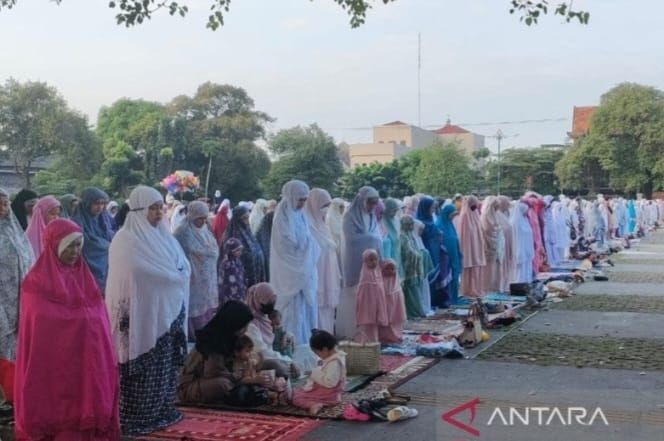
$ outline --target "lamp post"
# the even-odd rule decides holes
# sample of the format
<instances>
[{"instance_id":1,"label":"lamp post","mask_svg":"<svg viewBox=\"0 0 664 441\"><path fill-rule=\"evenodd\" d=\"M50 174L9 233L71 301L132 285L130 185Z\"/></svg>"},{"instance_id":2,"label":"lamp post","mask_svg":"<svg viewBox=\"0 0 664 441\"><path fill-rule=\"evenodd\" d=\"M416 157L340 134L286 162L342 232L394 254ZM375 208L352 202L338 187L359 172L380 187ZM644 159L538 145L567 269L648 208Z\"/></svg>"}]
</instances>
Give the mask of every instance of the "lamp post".
<instances>
[{"instance_id":1,"label":"lamp post","mask_svg":"<svg viewBox=\"0 0 664 441\"><path fill-rule=\"evenodd\" d=\"M501 129L498 129L495 136L497 140L497 158L498 162L497 181L497 195L500 195L501 185L501 142L504 137L504 135Z\"/></svg>"}]
</instances>

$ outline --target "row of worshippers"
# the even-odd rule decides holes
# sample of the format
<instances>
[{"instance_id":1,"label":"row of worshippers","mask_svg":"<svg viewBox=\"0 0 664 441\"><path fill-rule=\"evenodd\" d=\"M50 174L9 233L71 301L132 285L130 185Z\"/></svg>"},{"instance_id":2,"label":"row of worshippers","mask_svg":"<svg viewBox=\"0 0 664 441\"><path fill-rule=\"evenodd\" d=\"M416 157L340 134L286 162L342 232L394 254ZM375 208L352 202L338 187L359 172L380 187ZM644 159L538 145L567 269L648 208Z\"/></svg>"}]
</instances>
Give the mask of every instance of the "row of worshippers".
<instances>
[{"instance_id":1,"label":"row of worshippers","mask_svg":"<svg viewBox=\"0 0 664 441\"><path fill-rule=\"evenodd\" d=\"M98 403L88 399L87 393L63 377L48 385L55 398L62 392L57 387L69 385L82 394L75 397L83 407L62 411L107 414L102 422L110 432L116 403L125 433L146 433L177 421L180 417L174 406L176 392L181 400L206 401L222 397L232 401L254 396L253 388L237 390L230 377L214 374L231 362L245 334L251 342L239 349L250 349L261 355L260 368L275 370L282 378L298 371L292 360L274 352L275 330L271 317L275 306L282 312L283 327L294 335L299 351L326 349L332 367L341 363L328 334L317 334L324 343L308 340L311 328L331 325L336 335L367 340L398 341L409 303L443 302L453 297L444 289L457 285L468 298L482 294L486 281L529 280L547 258L546 209L553 209L553 200L531 193L512 205L507 198L488 198L481 202L474 196L438 203L430 197L413 197L404 209L414 210L415 217L399 214L402 204L387 199L382 206L377 190L364 186L344 213L324 190L310 190L302 181L292 181L283 186L282 199L270 219L270 248L266 257L251 230L248 206L235 206L231 220L220 218L224 204L213 221L213 234L208 230L206 205L192 202L187 209L187 218L173 236L164 218L164 200L158 191L141 185L131 193L122 227L109 244L106 284L106 308L100 308L102 285L85 258L76 258L87 242L86 226L59 219L51 220L44 229L41 256L30 272L34 251L17 218L11 212L7 193L0 194L3 262L12 255L12 264L3 275L3 308L11 322L1 323L3 334L10 337L1 357L18 357L16 389L25 400L16 400L19 430L33 430L47 408L35 408L31 400L44 395L44 384L32 381L31 375L53 379L42 370L24 364L34 359L49 367L59 355L85 360L89 352L98 351L88 359L99 367L94 372L112 372L119 362L119 393L111 377ZM231 247L242 264L248 291L243 303L229 298L214 315L209 304L195 304L217 290L216 265L201 265L215 260L200 253L200 243L210 250L217 250L217 222L227 223L221 237L222 247L240 241L242 248ZM56 355L46 341L67 318L79 318L62 327L71 351L59 347ZM186 334L193 329L198 349L186 356ZM319 392L337 394L342 375L334 368L338 382ZM88 210L98 225L107 225L97 208ZM22 359L17 337L29 343ZM99 196L79 206L103 205ZM19 291L23 318L17 328ZM241 258L252 243L257 245L245 261ZM513 262L502 269L510 248ZM302 400L314 410L321 402ZM270 285L261 282L270 268ZM79 340L90 332L95 336L84 343ZM463 205L457 220L458 201ZM32 358L33 349L43 354Z\"/></svg>"},{"instance_id":2,"label":"row of worshippers","mask_svg":"<svg viewBox=\"0 0 664 441\"><path fill-rule=\"evenodd\" d=\"M196 348L187 354L187 318L194 261L189 259L181 243L170 232L165 220L163 195L150 187L140 186L132 191L128 203L130 208L120 230L111 241L104 301L99 283L82 253L86 239L84 227L62 217L51 220L42 232L42 251L36 262L30 242L10 207L8 193L0 191L1 248L3 261L13 263L2 271L3 318L11 315L12 323L1 322L3 359L16 361L14 387L4 388L14 402L17 439L35 440L120 439L120 434L147 434L181 420L175 401L202 403L226 402L233 405L246 406L288 401L315 414L325 405L337 403L345 383L345 361L333 335L320 329L310 334L308 349L321 359L304 386L284 398L286 378L300 376L296 365L274 352L274 305L308 300L282 284L281 292L264 282L249 287L245 303L229 299L202 328L196 330ZM303 226L300 216L309 192L302 183L293 182L284 187L284 197L275 214L275 228L282 222ZM196 203L188 206L188 222L206 232L205 221L198 227ZM308 244L307 256L318 256L322 251ZM300 252L299 237L290 237L295 253ZM272 248L279 254L283 249L278 239ZM52 344L54 334L58 336L59 345Z\"/></svg>"}]
</instances>

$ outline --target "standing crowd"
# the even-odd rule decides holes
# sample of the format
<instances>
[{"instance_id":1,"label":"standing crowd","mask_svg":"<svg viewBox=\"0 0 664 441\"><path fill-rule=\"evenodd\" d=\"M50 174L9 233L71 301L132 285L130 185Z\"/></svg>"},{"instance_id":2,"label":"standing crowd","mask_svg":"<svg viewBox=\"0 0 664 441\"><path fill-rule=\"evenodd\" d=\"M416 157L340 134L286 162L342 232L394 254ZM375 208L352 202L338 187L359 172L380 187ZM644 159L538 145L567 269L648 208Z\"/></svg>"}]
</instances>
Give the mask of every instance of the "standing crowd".
<instances>
[{"instance_id":1,"label":"standing crowd","mask_svg":"<svg viewBox=\"0 0 664 441\"><path fill-rule=\"evenodd\" d=\"M182 418L175 403L222 403L239 407L292 404L316 414L321 408L338 402L345 383L345 354L336 347L338 337L365 342L400 343L405 322L489 293L509 292L511 283L531 283L537 275L611 245L611 241L644 234L664 219L664 203L657 201L598 198L592 201L539 195L530 191L516 201L504 196L455 195L448 200L420 194L403 199L382 198L374 187L363 187L350 203L294 179L283 186L281 200L232 203L215 194L215 204L197 200L185 204L150 187L138 186L121 206L96 187L58 198L22 189L14 198L0 189L0 384L6 400L14 404L17 440L119 440L121 435L146 434L173 424ZM291 391L289 379L299 378L304 370L311 373L303 386Z\"/></svg>"}]
</instances>

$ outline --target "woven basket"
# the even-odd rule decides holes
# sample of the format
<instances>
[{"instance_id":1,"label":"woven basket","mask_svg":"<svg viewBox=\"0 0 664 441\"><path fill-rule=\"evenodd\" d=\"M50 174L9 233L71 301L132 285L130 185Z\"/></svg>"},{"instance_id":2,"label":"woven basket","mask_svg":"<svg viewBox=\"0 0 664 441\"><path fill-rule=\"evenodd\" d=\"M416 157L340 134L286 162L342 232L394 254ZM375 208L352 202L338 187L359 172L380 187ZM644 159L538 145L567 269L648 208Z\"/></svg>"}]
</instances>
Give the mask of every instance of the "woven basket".
<instances>
[{"instance_id":1,"label":"woven basket","mask_svg":"<svg viewBox=\"0 0 664 441\"><path fill-rule=\"evenodd\" d=\"M346 367L348 375L373 375L381 371L380 361L381 349L380 343L358 343L347 340L339 342L339 348L346 353Z\"/></svg>"}]
</instances>

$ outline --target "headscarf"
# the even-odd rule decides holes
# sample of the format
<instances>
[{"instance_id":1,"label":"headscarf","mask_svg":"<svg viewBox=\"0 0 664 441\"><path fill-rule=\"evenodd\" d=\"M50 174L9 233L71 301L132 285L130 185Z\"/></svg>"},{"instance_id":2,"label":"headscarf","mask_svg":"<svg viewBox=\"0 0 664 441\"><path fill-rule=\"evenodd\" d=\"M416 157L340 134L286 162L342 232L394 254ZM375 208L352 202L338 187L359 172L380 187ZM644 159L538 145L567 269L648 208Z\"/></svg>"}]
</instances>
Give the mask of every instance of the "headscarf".
<instances>
[{"instance_id":1,"label":"headscarf","mask_svg":"<svg viewBox=\"0 0 664 441\"><path fill-rule=\"evenodd\" d=\"M114 217L114 215L112 212L113 209L115 209L119 208L119 206L118 202L114 201L109 201L111 202L108 202L106 209L111 216Z\"/></svg>"},{"instance_id":2,"label":"headscarf","mask_svg":"<svg viewBox=\"0 0 664 441\"><path fill-rule=\"evenodd\" d=\"M228 199L224 199L216 215L215 215L212 229L215 239L217 240L218 246L221 246L226 228L227 228L230 220L229 218L230 202Z\"/></svg>"},{"instance_id":3,"label":"headscarf","mask_svg":"<svg viewBox=\"0 0 664 441\"><path fill-rule=\"evenodd\" d=\"M406 321L407 317L403 291L398 273L398 269L397 262L392 259L385 259L381 265L381 271L384 271L391 266L394 270L394 276L386 277L384 273L382 274L386 301L386 308L388 325L398 325L402 324Z\"/></svg>"},{"instance_id":4,"label":"headscarf","mask_svg":"<svg viewBox=\"0 0 664 441\"><path fill-rule=\"evenodd\" d=\"M83 254L102 291L106 290L105 289L108 272L108 251L114 234L112 230L104 220L101 213L97 215L93 216L91 212L91 207L96 201L101 200L108 201L108 194L97 188L86 188L82 193L80 202L72 218L82 229L84 234L85 239L83 249Z\"/></svg>"},{"instance_id":5,"label":"headscarf","mask_svg":"<svg viewBox=\"0 0 664 441\"><path fill-rule=\"evenodd\" d=\"M401 202L393 198L387 198L384 203L385 207L383 220L382 222L384 230L386 234L383 240L383 250L384 258L389 258L394 260L397 266L397 271L400 277L403 277L403 264L401 260L400 231L400 222L397 216L398 213L401 208Z\"/></svg>"},{"instance_id":6,"label":"headscarf","mask_svg":"<svg viewBox=\"0 0 664 441\"><path fill-rule=\"evenodd\" d=\"M463 257L460 246L458 235L454 224L452 220L451 215L456 212L456 205L450 203L443 206L437 219L436 224L441 231L443 236L442 242L447 251L449 258L449 263L454 277L458 277L462 273L463 267Z\"/></svg>"},{"instance_id":7,"label":"headscarf","mask_svg":"<svg viewBox=\"0 0 664 441\"><path fill-rule=\"evenodd\" d=\"M231 357L233 354L235 343L238 338L237 333L247 326L254 318L249 306L239 301L232 300L225 303L207 325L196 332L196 350L205 358L215 354L219 354L225 357Z\"/></svg>"},{"instance_id":8,"label":"headscarf","mask_svg":"<svg viewBox=\"0 0 664 441\"><path fill-rule=\"evenodd\" d=\"M286 183L282 189L282 198L277 207L274 218L270 252L270 282L279 294L278 309L284 309L295 295L302 291L309 305L316 305L317 270L316 264L320 255L320 249L311 232L303 209L296 209L299 200L309 196L309 188L305 182L293 180Z\"/></svg>"},{"instance_id":9,"label":"headscarf","mask_svg":"<svg viewBox=\"0 0 664 441\"><path fill-rule=\"evenodd\" d=\"M186 211L187 207L180 202L176 200L177 204L174 207L171 214L169 218L170 226L170 232L174 233L181 224L186 218Z\"/></svg>"},{"instance_id":10,"label":"headscarf","mask_svg":"<svg viewBox=\"0 0 664 441\"><path fill-rule=\"evenodd\" d=\"M69 220L57 219L47 225L44 235L44 251L24 281L21 294L21 314L15 387L17 398L15 405L16 427L19 438L36 439L78 431L95 432L109 439L119 439L119 386L117 364L111 339L108 315L95 279L84 259L80 257L71 267L61 263L58 256L63 244L83 236L79 226ZM57 335L57 344L52 340Z\"/></svg>"},{"instance_id":11,"label":"headscarf","mask_svg":"<svg viewBox=\"0 0 664 441\"><path fill-rule=\"evenodd\" d=\"M244 206L238 205L232 211L232 217L229 225L225 232L224 241L232 237L237 238L243 244L243 251L241 259L244 268L245 280L246 286L252 286L255 284L266 281L266 270L264 256L262 249L251 232L249 227L242 219L250 210Z\"/></svg>"},{"instance_id":12,"label":"headscarf","mask_svg":"<svg viewBox=\"0 0 664 441\"><path fill-rule=\"evenodd\" d=\"M417 211L417 219L424 224L424 229L421 236L423 243L429 252L435 268L439 266L441 257L442 233L435 224L432 212L432 208L435 202L431 197L423 197L419 203Z\"/></svg>"},{"instance_id":13,"label":"headscarf","mask_svg":"<svg viewBox=\"0 0 664 441\"><path fill-rule=\"evenodd\" d=\"M533 260L535 253L535 246L532 227L528 217L529 206L523 202L517 202L512 218L512 222L515 226L516 234L516 263L522 265L526 265Z\"/></svg>"},{"instance_id":14,"label":"headscarf","mask_svg":"<svg viewBox=\"0 0 664 441\"><path fill-rule=\"evenodd\" d=\"M359 282L362 263L362 253L368 249L382 250L382 239L379 233L375 214L367 212L367 201L372 198L379 198L379 193L372 187L366 186L361 188L348 209L344 214L342 224L343 237L342 242L342 270L345 286L350 287L355 286Z\"/></svg>"},{"instance_id":15,"label":"headscarf","mask_svg":"<svg viewBox=\"0 0 664 441\"><path fill-rule=\"evenodd\" d=\"M61 205L61 210L60 217L66 219L70 219L74 213L76 208L74 204L80 201L78 197L72 194L65 194L59 198Z\"/></svg>"},{"instance_id":16,"label":"headscarf","mask_svg":"<svg viewBox=\"0 0 664 441\"><path fill-rule=\"evenodd\" d=\"M256 234L260 226L262 220L265 215L265 211L267 208L267 201L264 199L257 199L251 210L249 221L252 234Z\"/></svg>"},{"instance_id":17,"label":"headscarf","mask_svg":"<svg viewBox=\"0 0 664 441\"><path fill-rule=\"evenodd\" d=\"M0 269L0 359L15 361L16 342L18 327L19 292L23 280L34 261L34 256L32 248L22 228L10 209L6 217L0 219ZM9 199L9 194L0 188L0 197ZM11 395L14 391L5 391Z\"/></svg>"},{"instance_id":18,"label":"headscarf","mask_svg":"<svg viewBox=\"0 0 664 441\"><path fill-rule=\"evenodd\" d=\"M320 250L320 256L317 262L318 277L317 294L319 307L334 308L338 305L341 287L341 273L337 256L337 245L325 221L325 214L329 209L332 200L328 192L324 189L314 188L310 193L305 206L305 214L309 223L311 233L317 243Z\"/></svg>"},{"instance_id":19,"label":"headscarf","mask_svg":"<svg viewBox=\"0 0 664 441\"><path fill-rule=\"evenodd\" d=\"M501 223L498 218L499 202L495 196L490 196L485 199L482 212L480 218L480 222L481 230L484 241L484 245L485 257L493 261L497 261L502 263L505 255L505 238Z\"/></svg>"},{"instance_id":20,"label":"headscarf","mask_svg":"<svg viewBox=\"0 0 664 441\"><path fill-rule=\"evenodd\" d=\"M270 270L269 265L270 253L271 255L270 248L272 229L275 212L270 210L262 219L261 224L255 237L262 250L264 260L266 279L269 280Z\"/></svg>"},{"instance_id":21,"label":"headscarf","mask_svg":"<svg viewBox=\"0 0 664 441\"><path fill-rule=\"evenodd\" d=\"M371 325L386 326L389 324L388 319L384 285L381 267L379 263L376 268L371 269L366 265L370 257L374 256L378 257L377 251L372 249L367 249L362 254L363 265L361 269L357 291L356 308L357 325Z\"/></svg>"},{"instance_id":22,"label":"headscarf","mask_svg":"<svg viewBox=\"0 0 664 441\"><path fill-rule=\"evenodd\" d=\"M479 202L475 196L469 195L464 201L460 217L460 223L459 234L461 249L463 256L463 268L480 267L487 265L484 252L484 240L481 232L480 217L478 210L479 206ZM472 206L478 207L475 210L471 209Z\"/></svg>"},{"instance_id":23,"label":"headscarf","mask_svg":"<svg viewBox=\"0 0 664 441\"><path fill-rule=\"evenodd\" d=\"M331 234L337 245L338 250L342 249L341 248L341 242L342 230L343 214L339 212L341 207L345 207L345 200L338 198L334 198L331 202L330 206L327 212L325 221L329 228Z\"/></svg>"},{"instance_id":24,"label":"headscarf","mask_svg":"<svg viewBox=\"0 0 664 441\"><path fill-rule=\"evenodd\" d=\"M26 202L38 199L37 193L31 190L27 189L22 189L15 197L11 204L11 209L18 221L24 231L27 229L28 223L28 215L25 206Z\"/></svg>"},{"instance_id":25,"label":"headscarf","mask_svg":"<svg viewBox=\"0 0 664 441\"><path fill-rule=\"evenodd\" d=\"M27 227L26 234L32 246L35 257L38 258L43 250L43 237L46 226L48 212L53 209L61 206L59 201L54 196L46 196L39 199L33 209L33 214Z\"/></svg>"},{"instance_id":26,"label":"headscarf","mask_svg":"<svg viewBox=\"0 0 664 441\"><path fill-rule=\"evenodd\" d=\"M422 260L422 255L414 236L415 223L412 217L408 215L404 215L401 219L400 238L401 257L402 257L404 277L404 284L411 279L417 279L418 282L424 278Z\"/></svg>"},{"instance_id":27,"label":"headscarf","mask_svg":"<svg viewBox=\"0 0 664 441\"><path fill-rule=\"evenodd\" d=\"M247 294L246 302L250 309L253 316L253 321L260 331L264 341L270 348L274 341L274 335L271 322L268 316L261 311L262 305L275 304L277 300L277 296L271 285L263 282L250 287Z\"/></svg>"},{"instance_id":28,"label":"headscarf","mask_svg":"<svg viewBox=\"0 0 664 441\"><path fill-rule=\"evenodd\" d=\"M219 273L219 281L218 294L219 300L222 304L229 300L245 301L246 297L246 284L244 274L244 270L241 259L234 256L234 252L243 247L239 239L235 238L230 238L224 242L223 251L223 255L220 262Z\"/></svg>"},{"instance_id":29,"label":"headscarf","mask_svg":"<svg viewBox=\"0 0 664 441\"><path fill-rule=\"evenodd\" d=\"M112 330L120 364L135 359L154 348L159 338L166 334L188 303L191 268L181 246L169 231L164 220L154 227L148 220L149 207L164 200L162 196L157 190L150 187L139 185L132 191L128 200L130 209L123 227L114 238L109 251L109 271L106 293L106 302L110 313ZM128 318L128 330L125 323Z\"/></svg>"},{"instance_id":30,"label":"headscarf","mask_svg":"<svg viewBox=\"0 0 664 441\"><path fill-rule=\"evenodd\" d=\"M219 255L219 247L206 222L200 228L195 225L194 221L203 218L207 220L209 208L206 203L199 201L189 203L187 218L176 231L175 235L191 265L190 291L189 302L189 317L199 317L204 315L209 311L218 307L218 290L217 267Z\"/></svg>"}]
</instances>

